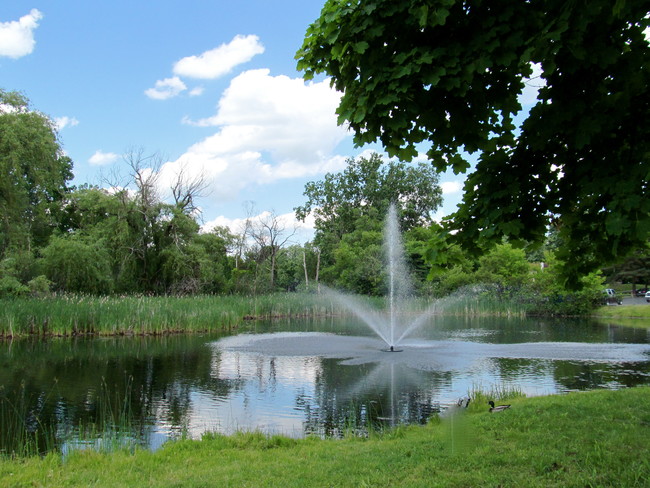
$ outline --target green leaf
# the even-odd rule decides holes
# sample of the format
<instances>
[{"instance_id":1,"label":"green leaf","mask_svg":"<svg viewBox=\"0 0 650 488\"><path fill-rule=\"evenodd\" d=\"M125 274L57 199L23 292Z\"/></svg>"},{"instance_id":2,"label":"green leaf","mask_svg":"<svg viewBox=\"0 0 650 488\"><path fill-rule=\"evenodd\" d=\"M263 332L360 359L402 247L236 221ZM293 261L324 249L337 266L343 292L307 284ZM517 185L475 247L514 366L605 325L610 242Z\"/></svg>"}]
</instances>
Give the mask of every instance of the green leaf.
<instances>
[{"instance_id":1,"label":"green leaf","mask_svg":"<svg viewBox=\"0 0 650 488\"><path fill-rule=\"evenodd\" d=\"M367 50L369 46L368 42L362 41L354 44L354 51L358 53L358 54L362 54Z\"/></svg>"}]
</instances>

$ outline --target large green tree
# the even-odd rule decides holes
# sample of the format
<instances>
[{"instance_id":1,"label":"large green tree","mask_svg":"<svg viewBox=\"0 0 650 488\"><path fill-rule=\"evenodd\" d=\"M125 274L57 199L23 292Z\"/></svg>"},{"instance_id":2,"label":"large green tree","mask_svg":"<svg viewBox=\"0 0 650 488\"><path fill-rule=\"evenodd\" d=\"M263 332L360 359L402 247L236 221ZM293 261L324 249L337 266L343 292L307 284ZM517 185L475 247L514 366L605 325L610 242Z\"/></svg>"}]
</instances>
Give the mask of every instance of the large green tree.
<instances>
[{"instance_id":1,"label":"large green tree","mask_svg":"<svg viewBox=\"0 0 650 488\"><path fill-rule=\"evenodd\" d=\"M374 153L369 156L348 159L346 168L340 173L327 173L322 181L306 183L304 194L307 198L306 204L295 209L297 218L304 221L311 212L314 216L317 233L317 240L332 238L339 240L346 234L355 230L356 220L361 217L370 217L382 221L391 203L396 203L403 231L414 227L431 223L433 214L442 202L437 172L429 165L424 163L415 166L393 161L385 162L379 154Z\"/></svg>"},{"instance_id":2,"label":"large green tree","mask_svg":"<svg viewBox=\"0 0 650 488\"><path fill-rule=\"evenodd\" d=\"M309 183L305 186L306 204L295 209L297 218L304 221L310 213L314 216L316 232L313 242L321 256L322 278L325 283L359 293L378 295L384 293L382 230L390 204L396 204L401 230L405 233L409 265L421 275L423 263L422 237L429 234L424 228L432 223L433 214L438 208L442 200L437 173L431 165L424 163L413 165L396 161L385 162L379 154L374 153L366 157L351 158L343 172L326 174L323 180Z\"/></svg>"},{"instance_id":3,"label":"large green tree","mask_svg":"<svg viewBox=\"0 0 650 488\"><path fill-rule=\"evenodd\" d=\"M359 145L380 140L389 153L407 161L417 153L420 144L426 144L429 157L437 169L464 172L470 167L466 154L478 152L478 163L466 182L464 202L451 223L464 245L479 247L484 238L498 242L504 234L514 239L542 241L549 225L555 225L565 245L560 253L565 276L577 283L577 276L644 242L650 232L649 158L650 150L650 48L643 31L648 27L648 1L612 0L541 0L498 2L491 0L327 0L319 18L309 28L303 45L296 58L307 79L321 72L331 76L333 85L343 94L338 110L339 122L349 124ZM540 89L537 103L524 115L519 98L535 62L540 65L545 86Z\"/></svg>"},{"instance_id":4,"label":"large green tree","mask_svg":"<svg viewBox=\"0 0 650 488\"><path fill-rule=\"evenodd\" d=\"M70 158L64 155L53 122L45 115L32 109L27 98L16 92L10 92L0 89L0 259L4 257L9 250L31 250L32 246L44 245L56 226L62 200L67 189L66 184L72 177L72 164Z\"/></svg>"}]
</instances>

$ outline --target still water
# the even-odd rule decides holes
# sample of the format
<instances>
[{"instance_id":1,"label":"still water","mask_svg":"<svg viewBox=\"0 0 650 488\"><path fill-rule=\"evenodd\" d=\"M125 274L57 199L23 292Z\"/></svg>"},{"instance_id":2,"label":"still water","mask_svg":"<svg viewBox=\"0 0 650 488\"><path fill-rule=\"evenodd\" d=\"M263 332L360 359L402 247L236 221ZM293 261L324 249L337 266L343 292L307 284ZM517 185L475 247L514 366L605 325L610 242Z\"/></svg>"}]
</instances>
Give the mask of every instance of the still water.
<instances>
[{"instance_id":1,"label":"still water","mask_svg":"<svg viewBox=\"0 0 650 488\"><path fill-rule=\"evenodd\" d=\"M129 430L128 438L153 450L169 439L184 436L198 438L206 431L229 433L239 430L257 430L297 437L337 435L349 428L425 422L430 415L476 389L515 388L532 395L604 388L615 389L650 383L650 331L572 320L437 317L419 331L418 337L401 345L402 352L386 353L379 350L385 346L354 318L338 318L257 322L233 335L183 335L154 338L104 338L0 343L0 411L5 422L14 411L29 429L51 429L65 447L74 445L80 431L87 443L89 430L99 437L112 421Z\"/></svg>"}]
</instances>

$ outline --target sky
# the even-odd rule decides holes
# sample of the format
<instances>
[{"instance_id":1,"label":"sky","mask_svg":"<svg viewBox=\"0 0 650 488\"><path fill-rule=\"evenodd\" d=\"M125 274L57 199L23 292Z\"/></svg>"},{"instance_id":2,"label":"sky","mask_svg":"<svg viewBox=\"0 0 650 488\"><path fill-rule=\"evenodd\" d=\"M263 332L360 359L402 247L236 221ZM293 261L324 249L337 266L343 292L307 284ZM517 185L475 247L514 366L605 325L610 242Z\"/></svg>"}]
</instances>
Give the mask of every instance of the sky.
<instances>
[{"instance_id":1,"label":"sky","mask_svg":"<svg viewBox=\"0 0 650 488\"><path fill-rule=\"evenodd\" d=\"M156 155L162 164L161 185L169 184L182 168L184 174L205 176L208 187L199 202L204 229L221 224L237 232L245 218L271 212L285 220L287 229L293 228L293 209L307 201L303 194L305 183L322 179L326 173L343 171L346 159L381 147L354 148L351 133L336 123L335 110L341 97L324 77L306 83L296 68L295 52L300 48L307 28L318 16L324 0L155 1L117 0L102 2L83 0L15 0L0 2L0 88L25 93L33 107L55 120L64 151L73 159L75 177L72 183L105 186L108 175L127 174L123 154L140 149L146 155ZM462 197L463 177L448 173L439 176L445 202L435 217L451 214ZM309 222L294 236L297 241L311 238Z\"/></svg>"}]
</instances>

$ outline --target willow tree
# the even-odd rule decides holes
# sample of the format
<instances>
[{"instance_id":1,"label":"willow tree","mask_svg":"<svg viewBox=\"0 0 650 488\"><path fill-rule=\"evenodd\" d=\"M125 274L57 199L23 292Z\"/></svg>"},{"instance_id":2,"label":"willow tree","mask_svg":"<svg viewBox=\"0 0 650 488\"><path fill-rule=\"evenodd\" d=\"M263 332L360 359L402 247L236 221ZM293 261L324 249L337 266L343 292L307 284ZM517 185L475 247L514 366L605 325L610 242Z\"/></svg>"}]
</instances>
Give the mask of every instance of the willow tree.
<instances>
[{"instance_id":1,"label":"willow tree","mask_svg":"<svg viewBox=\"0 0 650 488\"><path fill-rule=\"evenodd\" d=\"M0 259L4 257L8 250L30 250L33 244L44 245L56 226L61 203L67 190L67 183L72 177L72 164L70 158L65 155L59 142L54 123L45 115L31 108L26 97L16 92L10 92L0 89Z\"/></svg>"},{"instance_id":2,"label":"willow tree","mask_svg":"<svg viewBox=\"0 0 650 488\"><path fill-rule=\"evenodd\" d=\"M319 18L308 29L302 48L297 53L298 65L308 80L321 72L331 76L332 85L343 93L338 110L339 122L349 124L358 145L380 141L389 153L407 161L424 146L433 165L440 170L452 169L458 173L470 170L468 154L476 153L477 163L466 179L464 201L450 225L465 246L478 247L485 240L499 241L506 234L514 240L541 241L549 225L556 224L562 237L566 276L570 278L623 254L647 239L650 232L649 164L650 144L650 48L644 32L649 26L647 1L612 0L537 0L506 2L487 0L327 0ZM545 85L539 91L536 104L525 113L519 99L534 64L540 66Z\"/></svg>"}]
</instances>

